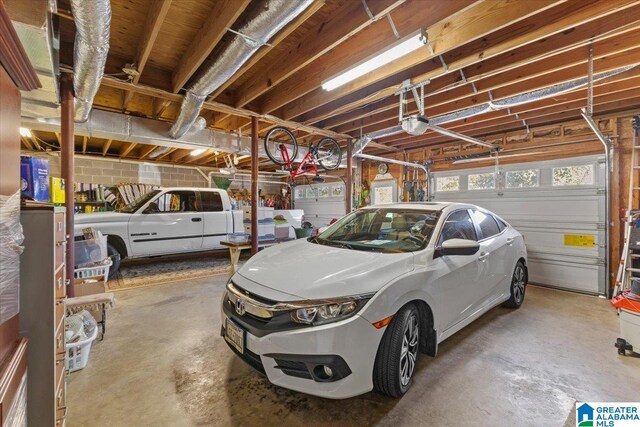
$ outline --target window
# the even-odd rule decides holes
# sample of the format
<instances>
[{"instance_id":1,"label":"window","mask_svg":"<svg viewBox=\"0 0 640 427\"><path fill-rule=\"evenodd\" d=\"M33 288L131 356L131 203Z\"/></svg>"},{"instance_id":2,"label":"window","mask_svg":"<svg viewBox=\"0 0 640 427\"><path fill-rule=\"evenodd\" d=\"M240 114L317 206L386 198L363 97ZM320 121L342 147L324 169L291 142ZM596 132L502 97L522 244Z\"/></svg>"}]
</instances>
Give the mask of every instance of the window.
<instances>
[{"instance_id":1,"label":"window","mask_svg":"<svg viewBox=\"0 0 640 427\"><path fill-rule=\"evenodd\" d=\"M539 170L535 169L525 170L507 171L505 177L505 182L506 188L524 188L539 187Z\"/></svg>"},{"instance_id":2,"label":"window","mask_svg":"<svg viewBox=\"0 0 640 427\"><path fill-rule=\"evenodd\" d=\"M459 210L449 215L445 221L438 244L440 245L445 241L453 238L471 240L477 241L477 238L474 225L467 210Z\"/></svg>"},{"instance_id":3,"label":"window","mask_svg":"<svg viewBox=\"0 0 640 427\"><path fill-rule=\"evenodd\" d=\"M478 190L495 189L495 174L491 172L489 173L472 174L468 175L468 190Z\"/></svg>"},{"instance_id":4,"label":"window","mask_svg":"<svg viewBox=\"0 0 640 427\"><path fill-rule=\"evenodd\" d=\"M593 165L580 165L576 166L570 166L553 168L553 180L552 182L553 186L564 186L587 185L593 185L594 181L594 169Z\"/></svg>"},{"instance_id":5,"label":"window","mask_svg":"<svg viewBox=\"0 0 640 427\"><path fill-rule=\"evenodd\" d=\"M219 212L223 211L223 204L221 196L218 192L206 191L201 191L202 207L203 212Z\"/></svg>"},{"instance_id":6,"label":"window","mask_svg":"<svg viewBox=\"0 0 640 427\"><path fill-rule=\"evenodd\" d=\"M198 207L198 203L195 191L171 191L162 195L148 206L147 212L152 213L184 212L197 212L201 210Z\"/></svg>"},{"instance_id":7,"label":"window","mask_svg":"<svg viewBox=\"0 0 640 427\"><path fill-rule=\"evenodd\" d=\"M495 217L494 218L498 224L500 232L502 232L504 229L508 227L506 223L499 218Z\"/></svg>"},{"instance_id":8,"label":"window","mask_svg":"<svg viewBox=\"0 0 640 427\"><path fill-rule=\"evenodd\" d=\"M476 210L474 210L473 215L476 222L478 223L482 236L481 238L484 239L491 237L500 233L500 229L497 223L495 218L491 214Z\"/></svg>"},{"instance_id":9,"label":"window","mask_svg":"<svg viewBox=\"0 0 640 427\"><path fill-rule=\"evenodd\" d=\"M436 191L440 192L451 191L460 191L460 176L449 176L447 177L436 177Z\"/></svg>"}]
</instances>

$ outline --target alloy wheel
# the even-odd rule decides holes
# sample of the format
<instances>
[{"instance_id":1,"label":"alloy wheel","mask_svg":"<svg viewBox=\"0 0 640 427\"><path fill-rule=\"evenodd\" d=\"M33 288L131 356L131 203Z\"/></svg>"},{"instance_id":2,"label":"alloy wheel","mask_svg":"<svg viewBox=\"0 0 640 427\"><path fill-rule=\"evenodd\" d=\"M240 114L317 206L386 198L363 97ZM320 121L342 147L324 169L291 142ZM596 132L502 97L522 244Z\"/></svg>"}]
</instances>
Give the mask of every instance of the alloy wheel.
<instances>
[{"instance_id":1,"label":"alloy wheel","mask_svg":"<svg viewBox=\"0 0 640 427\"><path fill-rule=\"evenodd\" d=\"M524 296L526 282L525 284L525 273L524 269L521 265L517 265L517 266L514 272L513 285L513 293L515 301L519 303L521 302Z\"/></svg>"},{"instance_id":2,"label":"alloy wheel","mask_svg":"<svg viewBox=\"0 0 640 427\"><path fill-rule=\"evenodd\" d=\"M406 387L410 382L415 366L418 351L419 333L419 327L416 315L412 315L408 320L404 328L399 368L400 372L400 378L402 386Z\"/></svg>"}]
</instances>

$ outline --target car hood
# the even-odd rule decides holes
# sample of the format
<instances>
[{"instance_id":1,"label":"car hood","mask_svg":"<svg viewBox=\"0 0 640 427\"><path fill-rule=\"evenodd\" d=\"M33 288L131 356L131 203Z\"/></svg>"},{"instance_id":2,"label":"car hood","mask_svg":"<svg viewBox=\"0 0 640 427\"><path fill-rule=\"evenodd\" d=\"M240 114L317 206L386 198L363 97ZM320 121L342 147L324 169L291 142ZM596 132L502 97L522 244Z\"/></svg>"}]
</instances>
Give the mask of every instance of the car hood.
<instances>
[{"instance_id":1,"label":"car hood","mask_svg":"<svg viewBox=\"0 0 640 427\"><path fill-rule=\"evenodd\" d=\"M102 223L117 222L121 222L127 219L130 215L130 214L115 212L94 212L96 213L84 214L78 214L74 215L74 224L93 224Z\"/></svg>"},{"instance_id":2,"label":"car hood","mask_svg":"<svg viewBox=\"0 0 640 427\"><path fill-rule=\"evenodd\" d=\"M278 294L287 294L296 299L322 299L376 292L393 279L414 269L413 253L394 254L346 249L311 243L304 239L293 242L276 245L262 251L250 259L239 269L238 274L249 281L243 280L241 286L250 287L251 282L258 284L254 289L245 289L260 295L260 288L270 288Z\"/></svg>"}]
</instances>

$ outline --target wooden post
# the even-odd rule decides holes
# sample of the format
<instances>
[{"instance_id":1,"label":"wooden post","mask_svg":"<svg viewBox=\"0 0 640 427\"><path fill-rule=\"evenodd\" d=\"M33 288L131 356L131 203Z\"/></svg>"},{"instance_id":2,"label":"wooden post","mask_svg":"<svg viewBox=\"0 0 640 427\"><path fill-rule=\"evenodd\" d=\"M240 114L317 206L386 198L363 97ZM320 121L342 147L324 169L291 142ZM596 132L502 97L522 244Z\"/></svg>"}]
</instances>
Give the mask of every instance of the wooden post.
<instances>
[{"instance_id":1,"label":"wooden post","mask_svg":"<svg viewBox=\"0 0 640 427\"><path fill-rule=\"evenodd\" d=\"M258 118L252 115L251 120L252 135L251 136L251 254L254 255L258 252L258 171L259 167L258 160Z\"/></svg>"},{"instance_id":2,"label":"wooden post","mask_svg":"<svg viewBox=\"0 0 640 427\"><path fill-rule=\"evenodd\" d=\"M65 187L66 227L66 262L67 296L74 297L74 275L75 257L74 253L75 249L74 238L74 105L73 82L73 75L69 73L63 73L61 80L61 95L62 99L61 120L61 172Z\"/></svg>"},{"instance_id":3,"label":"wooden post","mask_svg":"<svg viewBox=\"0 0 640 427\"><path fill-rule=\"evenodd\" d=\"M350 138L347 142L347 170L345 182L346 188L345 190L346 194L346 214L349 214L352 210L352 202L353 198L352 194L353 188L353 178L352 174L353 158L352 148L353 148L352 140Z\"/></svg>"}]
</instances>

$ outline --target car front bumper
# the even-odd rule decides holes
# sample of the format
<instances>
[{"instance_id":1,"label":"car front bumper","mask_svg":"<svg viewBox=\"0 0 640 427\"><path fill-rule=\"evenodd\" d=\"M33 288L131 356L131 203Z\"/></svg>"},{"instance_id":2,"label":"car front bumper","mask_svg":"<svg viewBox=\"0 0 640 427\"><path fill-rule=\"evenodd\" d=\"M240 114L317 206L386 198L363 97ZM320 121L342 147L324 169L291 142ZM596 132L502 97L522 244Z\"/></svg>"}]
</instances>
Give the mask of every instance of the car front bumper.
<instances>
[{"instance_id":1,"label":"car front bumper","mask_svg":"<svg viewBox=\"0 0 640 427\"><path fill-rule=\"evenodd\" d=\"M333 399L344 399L365 393L373 389L372 374L379 343L386 328L377 329L365 319L357 315L343 321L317 326L275 332L259 337L251 334L243 318L227 310L223 311L222 332L223 337L226 317L245 330L244 353L240 354L233 346L228 345L233 351L252 366L265 374L271 383L282 387L316 396ZM332 378L323 377L322 369L325 365L330 367L334 373Z\"/></svg>"}]
</instances>

